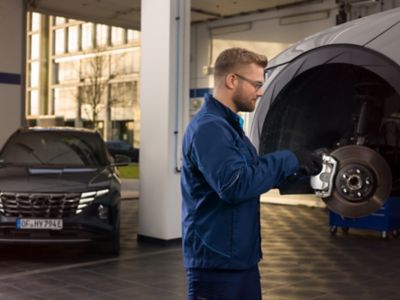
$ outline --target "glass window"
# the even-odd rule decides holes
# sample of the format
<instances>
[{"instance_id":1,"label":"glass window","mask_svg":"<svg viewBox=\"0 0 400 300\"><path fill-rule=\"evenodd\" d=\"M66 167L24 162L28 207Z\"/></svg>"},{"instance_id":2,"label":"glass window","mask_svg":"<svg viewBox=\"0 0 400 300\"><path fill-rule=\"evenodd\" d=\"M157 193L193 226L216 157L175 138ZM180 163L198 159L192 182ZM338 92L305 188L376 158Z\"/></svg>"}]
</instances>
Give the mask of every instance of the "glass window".
<instances>
[{"instance_id":1,"label":"glass window","mask_svg":"<svg viewBox=\"0 0 400 300\"><path fill-rule=\"evenodd\" d=\"M37 87L39 84L39 63L37 62L32 62L30 65L30 75L29 73L30 78L29 83L30 83L30 87Z\"/></svg>"},{"instance_id":2,"label":"glass window","mask_svg":"<svg viewBox=\"0 0 400 300\"><path fill-rule=\"evenodd\" d=\"M112 45L119 45L124 43L124 29L119 27L112 27L111 32L111 39Z\"/></svg>"},{"instance_id":3,"label":"glass window","mask_svg":"<svg viewBox=\"0 0 400 300\"><path fill-rule=\"evenodd\" d=\"M109 57L104 55L98 55L92 57L86 58L81 60L81 78L88 78L93 81L109 75Z\"/></svg>"},{"instance_id":4,"label":"glass window","mask_svg":"<svg viewBox=\"0 0 400 300\"><path fill-rule=\"evenodd\" d=\"M79 99L80 99L84 109L87 117L91 120L91 115L94 108L97 114L104 109L103 108L108 96L106 92L107 91L107 87L105 82L97 82L90 84L86 84L79 87Z\"/></svg>"},{"instance_id":5,"label":"glass window","mask_svg":"<svg viewBox=\"0 0 400 300\"><path fill-rule=\"evenodd\" d=\"M41 19L41 15L38 13L32 13L31 16L31 31L36 31L40 29Z\"/></svg>"},{"instance_id":6,"label":"glass window","mask_svg":"<svg viewBox=\"0 0 400 300\"><path fill-rule=\"evenodd\" d=\"M52 79L52 83L55 84L59 83L59 63L54 61L53 62L53 66Z\"/></svg>"},{"instance_id":7,"label":"glass window","mask_svg":"<svg viewBox=\"0 0 400 300\"><path fill-rule=\"evenodd\" d=\"M112 74L120 75L121 74L129 74L134 72L134 61L133 52L127 52L123 53L112 55L111 60L111 70Z\"/></svg>"},{"instance_id":8,"label":"glass window","mask_svg":"<svg viewBox=\"0 0 400 300\"><path fill-rule=\"evenodd\" d=\"M58 29L56 30L55 31L55 37L54 41L55 45L54 50L55 50L55 54L63 54L65 51L65 29Z\"/></svg>"},{"instance_id":9,"label":"glass window","mask_svg":"<svg viewBox=\"0 0 400 300\"><path fill-rule=\"evenodd\" d=\"M140 49L141 48L137 47L133 49L133 55L132 53L133 60L133 64L132 62L133 68L133 73L139 73L140 69Z\"/></svg>"},{"instance_id":10,"label":"glass window","mask_svg":"<svg viewBox=\"0 0 400 300\"><path fill-rule=\"evenodd\" d=\"M64 81L79 80L79 61L75 60L76 61L64 61L59 63L58 66L58 72L57 81L61 83Z\"/></svg>"},{"instance_id":11,"label":"glass window","mask_svg":"<svg viewBox=\"0 0 400 300\"><path fill-rule=\"evenodd\" d=\"M30 53L30 59L37 59L39 58L40 48L40 35L38 34L33 34L32 36L31 34Z\"/></svg>"},{"instance_id":12,"label":"glass window","mask_svg":"<svg viewBox=\"0 0 400 300\"><path fill-rule=\"evenodd\" d=\"M137 81L128 81L126 82L115 83L111 85L111 95L112 115L114 120L130 120L136 117L135 114L136 109L134 108L137 103Z\"/></svg>"},{"instance_id":13,"label":"glass window","mask_svg":"<svg viewBox=\"0 0 400 300\"><path fill-rule=\"evenodd\" d=\"M64 116L64 119L75 119L77 115L77 88L65 88L62 87L53 89L54 112L55 115L60 115Z\"/></svg>"},{"instance_id":14,"label":"glass window","mask_svg":"<svg viewBox=\"0 0 400 300\"><path fill-rule=\"evenodd\" d=\"M127 38L128 42L138 42L140 37L140 32L135 30L129 30L131 29L127 30Z\"/></svg>"},{"instance_id":15,"label":"glass window","mask_svg":"<svg viewBox=\"0 0 400 300\"><path fill-rule=\"evenodd\" d=\"M116 74L117 75L122 74L126 74L139 73L140 68L140 49L137 47L131 51L112 55L111 59L111 70L112 74Z\"/></svg>"},{"instance_id":16,"label":"glass window","mask_svg":"<svg viewBox=\"0 0 400 300\"><path fill-rule=\"evenodd\" d=\"M54 24L57 25L63 24L66 23L66 18L62 17L55 17Z\"/></svg>"},{"instance_id":17,"label":"glass window","mask_svg":"<svg viewBox=\"0 0 400 300\"><path fill-rule=\"evenodd\" d=\"M91 49L93 46L93 24L91 23L86 23L82 24L82 49L84 50Z\"/></svg>"},{"instance_id":18,"label":"glass window","mask_svg":"<svg viewBox=\"0 0 400 300\"><path fill-rule=\"evenodd\" d=\"M136 95L135 94L135 85L131 82L121 82L123 83L118 83L112 84L111 90L112 104L116 105L117 106L124 106L124 107L132 105Z\"/></svg>"},{"instance_id":19,"label":"glass window","mask_svg":"<svg viewBox=\"0 0 400 300\"><path fill-rule=\"evenodd\" d=\"M96 29L96 37L97 45L100 46L106 46L108 43L108 27L107 25L97 24Z\"/></svg>"},{"instance_id":20,"label":"glass window","mask_svg":"<svg viewBox=\"0 0 400 300\"><path fill-rule=\"evenodd\" d=\"M78 26L72 26L68 27L68 51L70 52L74 52L79 50L79 42L78 35L79 33L78 28L79 30Z\"/></svg>"},{"instance_id":21,"label":"glass window","mask_svg":"<svg viewBox=\"0 0 400 300\"><path fill-rule=\"evenodd\" d=\"M30 115L39 115L39 97L38 90L31 90L30 93L30 108L29 106Z\"/></svg>"}]
</instances>

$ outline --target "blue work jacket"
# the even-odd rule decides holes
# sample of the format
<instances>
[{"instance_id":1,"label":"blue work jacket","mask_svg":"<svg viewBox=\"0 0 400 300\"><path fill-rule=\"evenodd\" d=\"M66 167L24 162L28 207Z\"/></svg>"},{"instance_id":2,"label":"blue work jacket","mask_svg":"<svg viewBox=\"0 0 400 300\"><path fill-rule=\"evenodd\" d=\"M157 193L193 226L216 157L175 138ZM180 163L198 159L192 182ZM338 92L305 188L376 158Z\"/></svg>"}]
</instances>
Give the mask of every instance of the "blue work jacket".
<instances>
[{"instance_id":1,"label":"blue work jacket","mask_svg":"<svg viewBox=\"0 0 400 300\"><path fill-rule=\"evenodd\" d=\"M294 173L298 168L298 160L292 152L284 150L261 156L257 154L256 150L244 133L240 125L240 117L210 95L205 98L205 103L189 124L184 135L183 146L183 160L181 173L182 207L182 233L184 264L186 268L229 269L245 269L256 265L262 257L260 230L260 214L259 195L278 185L288 176Z\"/></svg>"}]
</instances>

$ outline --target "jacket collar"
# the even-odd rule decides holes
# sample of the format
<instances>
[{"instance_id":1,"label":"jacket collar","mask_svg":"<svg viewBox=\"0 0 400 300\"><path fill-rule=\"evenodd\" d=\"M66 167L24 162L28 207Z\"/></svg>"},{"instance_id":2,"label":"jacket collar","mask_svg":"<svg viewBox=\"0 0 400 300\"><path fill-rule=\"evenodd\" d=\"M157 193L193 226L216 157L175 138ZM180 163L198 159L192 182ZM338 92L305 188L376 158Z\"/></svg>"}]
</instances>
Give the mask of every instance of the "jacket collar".
<instances>
[{"instance_id":1,"label":"jacket collar","mask_svg":"<svg viewBox=\"0 0 400 300\"><path fill-rule=\"evenodd\" d=\"M221 116L225 119L234 127L240 132L242 132L243 120L240 116L235 113L229 108L216 99L210 94L206 94L205 99L205 110L209 113L217 114L217 115Z\"/></svg>"}]
</instances>

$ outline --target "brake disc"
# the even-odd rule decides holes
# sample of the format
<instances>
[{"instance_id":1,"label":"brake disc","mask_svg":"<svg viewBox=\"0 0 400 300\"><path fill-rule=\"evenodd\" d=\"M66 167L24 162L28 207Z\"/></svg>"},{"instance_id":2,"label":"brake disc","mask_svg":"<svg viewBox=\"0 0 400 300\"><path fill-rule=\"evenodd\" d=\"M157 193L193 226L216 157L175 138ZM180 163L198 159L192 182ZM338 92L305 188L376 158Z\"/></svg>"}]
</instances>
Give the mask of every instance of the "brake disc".
<instances>
[{"instance_id":1,"label":"brake disc","mask_svg":"<svg viewBox=\"0 0 400 300\"><path fill-rule=\"evenodd\" d=\"M337 149L330 154L337 161L336 174L331 195L323 199L329 209L344 217L348 217L353 218L365 216L375 212L378 209L386 202L390 194L392 186L392 174L389 166L383 157L377 152L367 147L356 145L349 145Z\"/></svg>"}]
</instances>

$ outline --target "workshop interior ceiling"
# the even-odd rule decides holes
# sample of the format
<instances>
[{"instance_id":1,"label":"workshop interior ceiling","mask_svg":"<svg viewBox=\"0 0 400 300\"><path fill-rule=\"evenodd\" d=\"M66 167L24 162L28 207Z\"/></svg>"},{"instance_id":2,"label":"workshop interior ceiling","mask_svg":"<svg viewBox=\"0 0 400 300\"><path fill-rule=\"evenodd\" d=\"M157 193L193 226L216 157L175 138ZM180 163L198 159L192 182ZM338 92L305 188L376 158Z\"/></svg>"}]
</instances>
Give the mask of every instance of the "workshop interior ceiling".
<instances>
[{"instance_id":1,"label":"workshop interior ceiling","mask_svg":"<svg viewBox=\"0 0 400 300\"><path fill-rule=\"evenodd\" d=\"M231 17L266 11L269 10L283 8L291 5L295 5L307 2L312 2L309 0L192 0L191 11L192 11L191 18L192 22L199 22Z\"/></svg>"},{"instance_id":2,"label":"workshop interior ceiling","mask_svg":"<svg viewBox=\"0 0 400 300\"><path fill-rule=\"evenodd\" d=\"M27 4L28 9L37 12L93 22L122 27L140 30L140 0L70 0L66 1L54 0L25 0ZM295 5L304 2L310 2L310 0L191 0L191 18L192 22L201 22L260 12L272 9L278 9L290 5Z\"/></svg>"}]
</instances>

